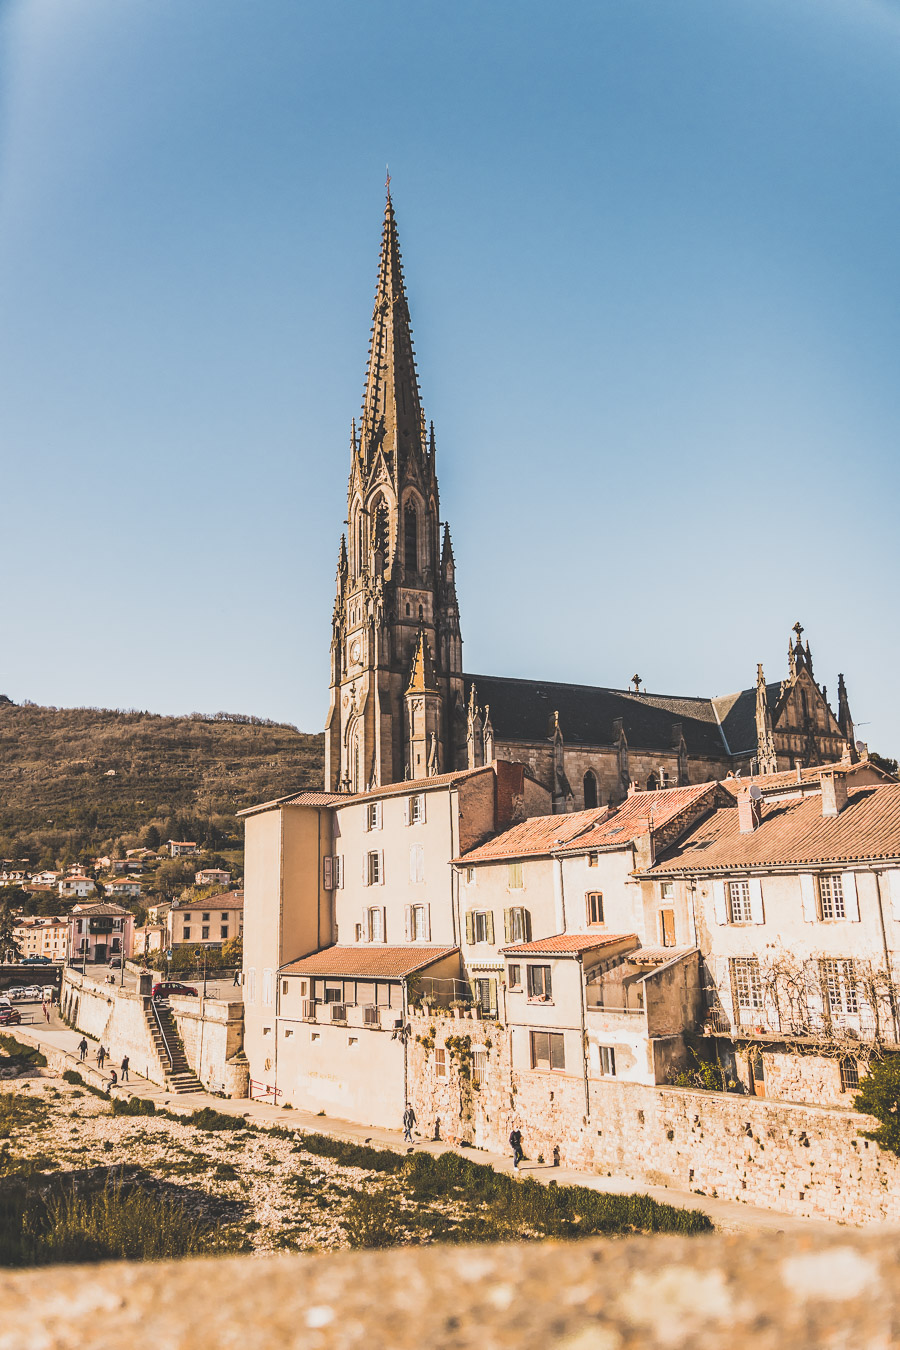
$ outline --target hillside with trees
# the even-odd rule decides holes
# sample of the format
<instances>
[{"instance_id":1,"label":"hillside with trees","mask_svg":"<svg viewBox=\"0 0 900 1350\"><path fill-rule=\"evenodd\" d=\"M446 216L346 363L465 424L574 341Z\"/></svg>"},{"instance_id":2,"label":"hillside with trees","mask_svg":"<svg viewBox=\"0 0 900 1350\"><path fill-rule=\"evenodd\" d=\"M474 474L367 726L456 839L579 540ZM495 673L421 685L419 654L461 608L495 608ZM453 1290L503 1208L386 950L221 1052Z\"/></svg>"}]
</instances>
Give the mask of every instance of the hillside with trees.
<instances>
[{"instance_id":1,"label":"hillside with trees","mask_svg":"<svg viewBox=\"0 0 900 1350\"><path fill-rule=\"evenodd\" d=\"M306 788L320 788L323 778L324 736L301 733L293 726L232 714L168 717L140 711L123 712L90 708L62 709L0 701L0 858L26 859L34 866L50 866L137 842L148 842L147 837L193 839L209 850L240 847L241 831L234 814L243 807Z\"/></svg>"}]
</instances>

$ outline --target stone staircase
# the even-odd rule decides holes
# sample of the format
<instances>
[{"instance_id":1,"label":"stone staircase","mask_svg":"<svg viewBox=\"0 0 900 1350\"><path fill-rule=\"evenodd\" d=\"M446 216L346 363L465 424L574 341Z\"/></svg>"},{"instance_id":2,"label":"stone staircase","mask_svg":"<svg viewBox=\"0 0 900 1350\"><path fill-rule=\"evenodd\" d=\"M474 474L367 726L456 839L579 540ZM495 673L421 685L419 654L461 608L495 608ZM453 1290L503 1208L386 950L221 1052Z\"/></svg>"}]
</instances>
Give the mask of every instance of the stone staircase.
<instances>
[{"instance_id":1,"label":"stone staircase","mask_svg":"<svg viewBox=\"0 0 900 1350\"><path fill-rule=\"evenodd\" d=\"M204 1091L203 1085L189 1066L173 1013L168 1003L163 1000L146 998L144 1010L146 1020L156 1051L165 1074L167 1089L177 1094L200 1092Z\"/></svg>"}]
</instances>

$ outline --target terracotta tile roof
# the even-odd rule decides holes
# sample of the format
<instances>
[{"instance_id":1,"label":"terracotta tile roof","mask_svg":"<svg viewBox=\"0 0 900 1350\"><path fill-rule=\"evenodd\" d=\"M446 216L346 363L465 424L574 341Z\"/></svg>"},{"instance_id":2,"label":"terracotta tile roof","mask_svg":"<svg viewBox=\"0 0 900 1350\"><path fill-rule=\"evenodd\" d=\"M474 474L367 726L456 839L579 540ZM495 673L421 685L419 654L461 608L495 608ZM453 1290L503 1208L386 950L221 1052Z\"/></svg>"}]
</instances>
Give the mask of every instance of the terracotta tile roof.
<instances>
[{"instance_id":1,"label":"terracotta tile roof","mask_svg":"<svg viewBox=\"0 0 900 1350\"><path fill-rule=\"evenodd\" d=\"M627 798L614 814L599 822L595 828L580 836L558 852L565 855L578 853L617 849L648 833L652 821L653 829L659 829L680 814L685 808L702 803L705 797L712 799L718 795L716 783L702 784L635 793Z\"/></svg>"},{"instance_id":2,"label":"terracotta tile roof","mask_svg":"<svg viewBox=\"0 0 900 1350\"><path fill-rule=\"evenodd\" d=\"M324 808L345 804L351 798L346 794L329 793L322 791L311 791L303 790L245 808L235 813L240 817L244 817L285 805L293 805Z\"/></svg>"},{"instance_id":3,"label":"terracotta tile roof","mask_svg":"<svg viewBox=\"0 0 900 1350\"><path fill-rule=\"evenodd\" d=\"M609 808L603 807L581 812L533 817L521 822L458 858L453 860L467 865L476 862L524 857L534 855L548 854L561 844L569 841L607 816Z\"/></svg>"},{"instance_id":4,"label":"terracotta tile roof","mask_svg":"<svg viewBox=\"0 0 900 1350\"><path fill-rule=\"evenodd\" d=\"M458 953L458 947L391 947L375 943L356 946L335 946L288 963L281 968L279 974L297 974L372 979L399 979L423 969L440 960Z\"/></svg>"},{"instance_id":5,"label":"terracotta tile roof","mask_svg":"<svg viewBox=\"0 0 900 1350\"><path fill-rule=\"evenodd\" d=\"M833 771L843 776L848 776L848 787L853 787L853 776L863 771L867 771L887 784L897 781L895 777L870 761L862 761L855 764L836 763L799 769L794 769L767 775L756 775L752 777L728 778L721 783L725 788L736 794L754 784L758 786L764 795L777 791L818 784L823 772Z\"/></svg>"},{"instance_id":6,"label":"terracotta tile roof","mask_svg":"<svg viewBox=\"0 0 900 1350\"><path fill-rule=\"evenodd\" d=\"M900 859L900 784L866 786L850 792L846 806L837 816L823 817L821 795L788 798L762 803L760 825L748 834L740 834L737 807L722 807L690 831L680 844L668 850L644 875L651 876L684 871L718 871L757 866L798 866Z\"/></svg>"},{"instance_id":7,"label":"terracotta tile roof","mask_svg":"<svg viewBox=\"0 0 900 1350\"><path fill-rule=\"evenodd\" d=\"M244 907L244 893L242 889L203 898L173 905L170 912L175 913L197 910L226 909L239 909Z\"/></svg>"},{"instance_id":8,"label":"terracotta tile roof","mask_svg":"<svg viewBox=\"0 0 900 1350\"><path fill-rule=\"evenodd\" d=\"M637 943L637 937L632 934L619 935L605 934L558 934L553 936L502 948L504 955L561 954L579 954L586 951L630 941Z\"/></svg>"},{"instance_id":9,"label":"terracotta tile roof","mask_svg":"<svg viewBox=\"0 0 900 1350\"><path fill-rule=\"evenodd\" d=\"M666 823L686 807L716 793L716 783L634 793L614 812L607 807L568 814L534 817L516 825L453 861L467 866L476 863L555 854L566 855L620 848L647 832L651 815L656 828Z\"/></svg>"},{"instance_id":10,"label":"terracotta tile roof","mask_svg":"<svg viewBox=\"0 0 900 1350\"><path fill-rule=\"evenodd\" d=\"M78 918L94 916L119 916L124 917L129 915L130 911L112 903L99 902L93 904L78 906L73 909L73 915Z\"/></svg>"}]
</instances>

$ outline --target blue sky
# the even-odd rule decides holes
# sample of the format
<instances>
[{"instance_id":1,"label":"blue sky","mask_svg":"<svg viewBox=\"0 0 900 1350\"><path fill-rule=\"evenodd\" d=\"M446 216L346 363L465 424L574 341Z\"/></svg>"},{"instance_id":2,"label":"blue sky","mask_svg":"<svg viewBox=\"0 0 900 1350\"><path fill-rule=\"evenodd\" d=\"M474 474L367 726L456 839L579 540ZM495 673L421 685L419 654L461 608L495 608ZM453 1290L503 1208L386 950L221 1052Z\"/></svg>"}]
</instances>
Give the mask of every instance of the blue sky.
<instances>
[{"instance_id":1,"label":"blue sky","mask_svg":"<svg viewBox=\"0 0 900 1350\"><path fill-rule=\"evenodd\" d=\"M861 0L620 0L422 4L344 0L323 7L292 0L0 0L0 623L0 692L42 703L258 713L319 730L327 705L327 658L338 538L344 516L350 422L361 400L388 160L391 167L426 413L436 424L443 512L454 532L467 669L623 686L637 669L653 691L718 695L785 672L789 626L800 617L831 698L844 670L860 735L885 754L900 751L900 701L896 699L900 388L900 5Z\"/></svg>"}]
</instances>

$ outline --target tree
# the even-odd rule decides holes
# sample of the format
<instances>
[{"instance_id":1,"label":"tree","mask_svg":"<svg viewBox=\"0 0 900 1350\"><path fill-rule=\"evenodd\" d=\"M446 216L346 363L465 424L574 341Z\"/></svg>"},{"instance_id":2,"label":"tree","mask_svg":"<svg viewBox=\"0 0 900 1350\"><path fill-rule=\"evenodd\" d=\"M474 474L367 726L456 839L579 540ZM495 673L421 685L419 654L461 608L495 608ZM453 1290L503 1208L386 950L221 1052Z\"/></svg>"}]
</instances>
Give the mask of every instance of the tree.
<instances>
[{"instance_id":1,"label":"tree","mask_svg":"<svg viewBox=\"0 0 900 1350\"><path fill-rule=\"evenodd\" d=\"M858 1111L875 1117L879 1122L879 1128L873 1131L862 1131L863 1136L876 1142L885 1150L900 1154L900 1056L890 1055L881 1060L870 1062L868 1073L860 1085L860 1089L854 1100L854 1108Z\"/></svg>"},{"instance_id":2,"label":"tree","mask_svg":"<svg viewBox=\"0 0 900 1350\"><path fill-rule=\"evenodd\" d=\"M223 964L228 967L234 967L238 968L242 967L243 955L243 951L242 936L240 935L229 939L224 942L221 949Z\"/></svg>"},{"instance_id":3,"label":"tree","mask_svg":"<svg viewBox=\"0 0 900 1350\"><path fill-rule=\"evenodd\" d=\"M2 901L0 905L0 963L19 960L22 956L22 948L16 940L14 934L15 916L8 902Z\"/></svg>"},{"instance_id":4,"label":"tree","mask_svg":"<svg viewBox=\"0 0 900 1350\"><path fill-rule=\"evenodd\" d=\"M879 768L894 775L898 774L898 760L894 758L885 757L871 750L868 757L870 762Z\"/></svg>"},{"instance_id":5,"label":"tree","mask_svg":"<svg viewBox=\"0 0 900 1350\"><path fill-rule=\"evenodd\" d=\"M141 845L154 851L158 850L161 842L161 835L157 826L151 823L144 827L140 833Z\"/></svg>"}]
</instances>

